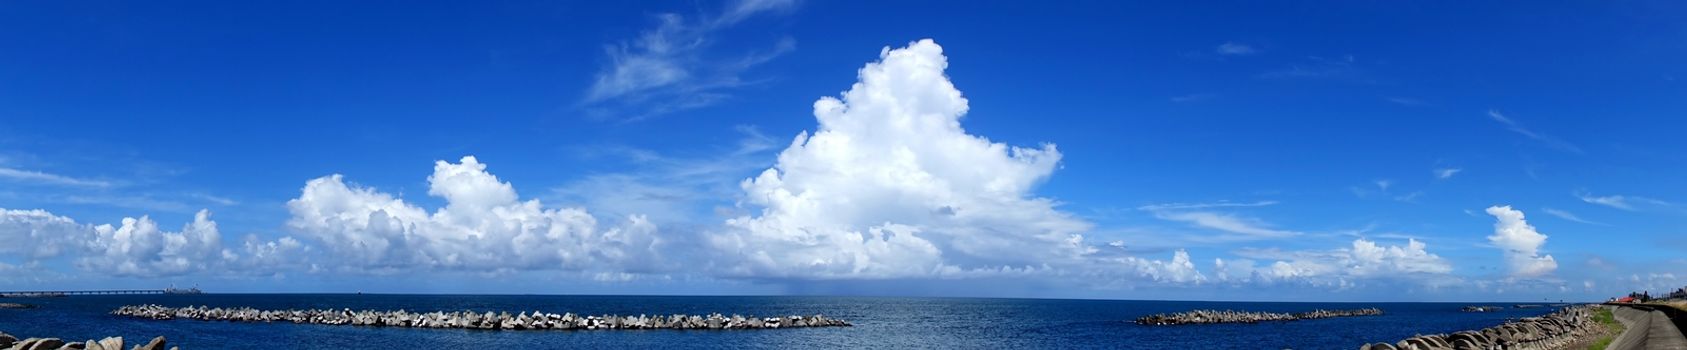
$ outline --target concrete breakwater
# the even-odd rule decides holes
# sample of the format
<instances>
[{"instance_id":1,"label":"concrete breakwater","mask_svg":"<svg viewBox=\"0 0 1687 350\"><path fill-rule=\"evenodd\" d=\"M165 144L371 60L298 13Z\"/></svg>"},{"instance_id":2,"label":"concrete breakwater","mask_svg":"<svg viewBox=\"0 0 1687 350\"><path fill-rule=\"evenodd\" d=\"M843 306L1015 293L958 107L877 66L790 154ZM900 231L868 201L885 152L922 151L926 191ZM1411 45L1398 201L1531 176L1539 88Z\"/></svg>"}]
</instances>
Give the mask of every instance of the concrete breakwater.
<instances>
[{"instance_id":1,"label":"concrete breakwater","mask_svg":"<svg viewBox=\"0 0 1687 350\"><path fill-rule=\"evenodd\" d=\"M1571 306L1544 316L1518 319L1497 326L1475 331L1464 331L1448 334L1419 335L1392 343L1377 343L1360 346L1360 350L1453 349L1565 349L1589 340L1605 331L1605 327L1594 320L1592 306Z\"/></svg>"},{"instance_id":2,"label":"concrete breakwater","mask_svg":"<svg viewBox=\"0 0 1687 350\"><path fill-rule=\"evenodd\" d=\"M1613 319L1623 325L1624 329L1621 334L1615 336L1605 349L1611 350L1652 349L1687 349L1687 337L1676 324L1676 320L1687 316L1681 315L1680 309L1663 305L1606 304L1605 308L1611 308Z\"/></svg>"},{"instance_id":3,"label":"concrete breakwater","mask_svg":"<svg viewBox=\"0 0 1687 350\"><path fill-rule=\"evenodd\" d=\"M1341 317L1366 316L1379 315L1383 314L1382 310L1375 308L1365 308L1350 310L1317 310L1306 312L1291 313L1251 312L1227 310L1197 310L1177 313L1157 314L1146 316L1136 319L1135 323L1143 325L1176 325L1199 324L1242 323L1253 323L1275 321L1289 321Z\"/></svg>"},{"instance_id":4,"label":"concrete breakwater","mask_svg":"<svg viewBox=\"0 0 1687 350\"><path fill-rule=\"evenodd\" d=\"M124 342L122 337L108 337L98 341L90 339L83 342L66 342L57 338L32 338L20 339L0 331L0 349L11 350L68 350L72 349L89 350L123 350ZM137 345L130 350L164 350L166 345L165 337L160 336L143 345ZM174 346L169 350L178 350Z\"/></svg>"},{"instance_id":5,"label":"concrete breakwater","mask_svg":"<svg viewBox=\"0 0 1687 350\"><path fill-rule=\"evenodd\" d=\"M766 329L804 327L849 327L850 323L820 315L761 318L750 316L712 314L708 315L683 315L625 316L611 315L587 316L570 313L561 314L538 312L522 312L518 314L467 311L447 312L426 312L355 310L345 309L263 310L248 308L168 307L157 305L131 305L120 307L110 313L114 315L161 320L180 318L211 321L252 322L284 322L335 325L424 328L449 328L495 330L588 330L611 329Z\"/></svg>"}]
</instances>

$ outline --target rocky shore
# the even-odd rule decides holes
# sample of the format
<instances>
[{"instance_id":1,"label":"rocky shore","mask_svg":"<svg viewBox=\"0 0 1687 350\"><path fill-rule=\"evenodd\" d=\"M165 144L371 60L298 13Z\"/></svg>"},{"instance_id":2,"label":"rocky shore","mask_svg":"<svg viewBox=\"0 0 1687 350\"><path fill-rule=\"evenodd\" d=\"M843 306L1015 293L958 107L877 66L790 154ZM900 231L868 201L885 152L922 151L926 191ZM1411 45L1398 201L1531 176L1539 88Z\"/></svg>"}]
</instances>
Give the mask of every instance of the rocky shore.
<instances>
[{"instance_id":1,"label":"rocky shore","mask_svg":"<svg viewBox=\"0 0 1687 350\"><path fill-rule=\"evenodd\" d=\"M1584 342L1605 332L1607 328L1594 320L1592 306L1572 306L1544 316L1524 318L1477 331L1463 331L1450 334L1419 335L1399 341L1393 344L1385 343L1368 344L1361 346L1360 350L1451 349L1565 349Z\"/></svg>"},{"instance_id":2,"label":"rocky shore","mask_svg":"<svg viewBox=\"0 0 1687 350\"><path fill-rule=\"evenodd\" d=\"M1460 309L1464 312L1494 312L1499 311L1503 309L1503 307L1497 306L1466 306Z\"/></svg>"},{"instance_id":3,"label":"rocky shore","mask_svg":"<svg viewBox=\"0 0 1687 350\"><path fill-rule=\"evenodd\" d=\"M11 350L67 350L71 349L92 350L123 350L124 342L122 337L108 337L97 341L90 339L83 342L66 342L57 338L27 338L21 340L14 336L0 332L0 349ZM130 350L165 350L166 342L164 337L160 336L145 344L135 346ZM174 346L169 350L178 350Z\"/></svg>"},{"instance_id":4,"label":"rocky shore","mask_svg":"<svg viewBox=\"0 0 1687 350\"><path fill-rule=\"evenodd\" d=\"M120 307L110 313L115 315L158 320L167 320L179 318L212 321L251 322L286 322L331 325L425 328L449 328L495 330L590 330L613 329L768 329L802 327L849 327L850 323L820 315L761 318L750 316L712 314L707 316L689 315L620 316L616 315L586 316L571 313L561 314L538 312L522 312L518 314L467 311L453 312L427 312L313 309L303 310L261 310L250 308L167 307L158 305L133 305Z\"/></svg>"},{"instance_id":5,"label":"rocky shore","mask_svg":"<svg viewBox=\"0 0 1687 350\"><path fill-rule=\"evenodd\" d=\"M1201 324L1240 323L1253 323L1275 321L1289 321L1341 317L1382 315L1382 310L1375 308L1348 310L1316 310L1307 312L1291 313L1250 312L1227 310L1199 310L1177 313L1149 315L1136 319L1135 323L1143 325L1178 325Z\"/></svg>"}]
</instances>

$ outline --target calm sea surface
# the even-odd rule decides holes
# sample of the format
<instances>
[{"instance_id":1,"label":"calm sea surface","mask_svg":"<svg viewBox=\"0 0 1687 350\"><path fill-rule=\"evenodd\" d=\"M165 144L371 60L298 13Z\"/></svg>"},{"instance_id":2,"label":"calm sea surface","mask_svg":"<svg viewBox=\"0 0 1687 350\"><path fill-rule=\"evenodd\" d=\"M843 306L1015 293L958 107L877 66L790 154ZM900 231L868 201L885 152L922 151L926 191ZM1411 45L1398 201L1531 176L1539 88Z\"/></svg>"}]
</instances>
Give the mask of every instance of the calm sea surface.
<instances>
[{"instance_id":1,"label":"calm sea surface","mask_svg":"<svg viewBox=\"0 0 1687 350\"><path fill-rule=\"evenodd\" d=\"M2 299L38 305L34 310L0 310L0 331L15 335L83 340L118 335L133 343L161 334L183 349L306 349L335 348L416 349L425 348L572 348L595 347L650 348L1085 348L1198 349L1355 349L1364 342L1395 341L1414 335L1490 327L1511 318L1540 315L1552 309L1511 309L1490 313L1460 313L1463 303L1288 303L856 297L727 297L432 295L258 294L208 294L202 295L102 296ZM598 331L492 331L384 328L316 325L211 322L191 320L152 321L111 316L106 313L120 305L144 303L169 306L254 307L262 309L327 308L427 311L444 310L572 312L586 314L738 314L764 316L818 313L851 321L856 327L722 331L628 330ZM1325 308L1379 307L1386 315L1259 324L1156 327L1134 325L1128 321L1143 315L1203 308L1288 312Z\"/></svg>"}]
</instances>

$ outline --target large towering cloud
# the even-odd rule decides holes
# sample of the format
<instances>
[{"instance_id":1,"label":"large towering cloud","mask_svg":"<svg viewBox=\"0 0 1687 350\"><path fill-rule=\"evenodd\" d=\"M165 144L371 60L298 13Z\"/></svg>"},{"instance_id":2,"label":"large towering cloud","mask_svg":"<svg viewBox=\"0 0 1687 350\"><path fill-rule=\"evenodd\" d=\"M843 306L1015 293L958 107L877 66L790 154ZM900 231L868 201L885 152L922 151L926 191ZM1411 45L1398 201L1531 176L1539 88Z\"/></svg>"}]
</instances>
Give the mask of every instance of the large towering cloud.
<instances>
[{"instance_id":1,"label":"large towering cloud","mask_svg":"<svg viewBox=\"0 0 1687 350\"><path fill-rule=\"evenodd\" d=\"M1511 275L1515 277L1535 277L1550 273L1557 268L1556 260L1550 255L1540 255L1539 250L1548 237L1540 233L1525 221L1523 213L1508 206L1492 206L1485 211L1496 218L1494 234L1487 237L1494 246L1504 250L1504 255L1509 267Z\"/></svg>"},{"instance_id":2,"label":"large towering cloud","mask_svg":"<svg viewBox=\"0 0 1687 350\"><path fill-rule=\"evenodd\" d=\"M732 273L764 277L817 278L882 278L958 274L969 271L1068 264L1089 250L1079 235L1091 225L1054 209L1055 201L1031 196L1031 190L1053 172L1062 156L1052 143L1030 148L1007 145L969 134L959 123L968 110L968 102L943 73L948 63L940 45L925 39L900 49L884 48L879 60L859 70L859 81L839 98L825 97L814 103L814 115L820 124L814 134L802 133L779 156L775 166L742 183L745 203L762 208L759 214L730 219L723 231L711 237L711 243L728 254L724 259Z\"/></svg>"},{"instance_id":3,"label":"large towering cloud","mask_svg":"<svg viewBox=\"0 0 1687 350\"><path fill-rule=\"evenodd\" d=\"M547 209L537 200L520 201L513 187L486 171L486 166L470 155L457 163L438 161L430 178L428 194L445 199L447 205L431 213L384 192L346 184L340 174L309 180L299 197L287 203L292 216L287 224L291 230L321 242L323 247L352 269L393 270L416 267L489 271L512 269L612 270L617 271L648 269L658 263L656 227L642 216L633 215L618 225L606 227L581 208Z\"/></svg>"}]
</instances>

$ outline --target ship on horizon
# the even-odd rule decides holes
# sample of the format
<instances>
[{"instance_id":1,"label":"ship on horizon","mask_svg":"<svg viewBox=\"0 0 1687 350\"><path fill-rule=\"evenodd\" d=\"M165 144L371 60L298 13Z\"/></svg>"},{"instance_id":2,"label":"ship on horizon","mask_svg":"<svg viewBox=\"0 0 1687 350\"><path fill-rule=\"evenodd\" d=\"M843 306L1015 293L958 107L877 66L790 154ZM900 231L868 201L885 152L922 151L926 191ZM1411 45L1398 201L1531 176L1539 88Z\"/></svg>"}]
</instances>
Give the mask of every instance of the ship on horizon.
<instances>
[{"instance_id":1,"label":"ship on horizon","mask_svg":"<svg viewBox=\"0 0 1687 350\"><path fill-rule=\"evenodd\" d=\"M174 284L164 290L164 294L204 294L204 292L195 286L190 288L184 289L176 288Z\"/></svg>"}]
</instances>

